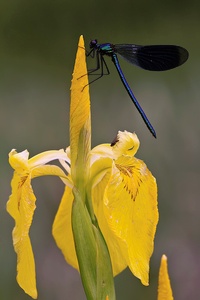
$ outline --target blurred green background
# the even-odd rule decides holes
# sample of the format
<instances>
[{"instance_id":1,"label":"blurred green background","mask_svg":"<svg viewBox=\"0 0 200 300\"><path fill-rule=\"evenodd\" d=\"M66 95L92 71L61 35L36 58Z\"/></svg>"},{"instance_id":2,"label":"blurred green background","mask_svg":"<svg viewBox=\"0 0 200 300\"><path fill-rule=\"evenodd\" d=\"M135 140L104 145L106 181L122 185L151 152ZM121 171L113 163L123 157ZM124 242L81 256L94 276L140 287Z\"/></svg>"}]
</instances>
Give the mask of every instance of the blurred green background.
<instances>
[{"instance_id":1,"label":"blurred green background","mask_svg":"<svg viewBox=\"0 0 200 300\"><path fill-rule=\"evenodd\" d=\"M18 152L28 148L31 156L45 150L65 148L69 143L69 109L70 83L79 36L83 33L87 46L91 39L97 38L99 42L147 44L176 44L184 47L191 53L187 63L174 70L161 73L143 71L120 59L121 66L136 96L156 130L158 138L156 140L151 136L123 87L111 61L107 60L111 74L91 85L92 125L93 134L92 139L93 146L102 143L112 141L118 130L136 131L142 144L136 157L143 159L157 179L159 191L159 201L160 219L155 242L155 250L151 260L150 287L145 287L127 270L116 278L117 299L142 299L155 300L157 296L157 287L158 271L161 256L164 252L168 256L170 273L175 299L187 300L200 298L199 286L200 270L200 239L199 235L200 221L199 215L200 209L199 192L200 182L199 163L200 143L200 110L199 91L200 77L199 73L200 65L199 53L200 1L149 1L145 0L135 1L130 0L118 1L86 1L0 0L0 113L1 143L0 170L1 174L0 187L1 196L0 209L0 232L1 236L0 255L0 299L19 300L31 299L18 286L15 279L16 273L16 256L13 250L11 232L14 224L12 218L5 212L6 202L10 193L10 182L12 175L12 170L7 161L8 152L15 147ZM63 190L63 186L59 179L47 177L34 180L33 184L37 199L37 207L31 231L31 237L36 260L37 280L39 295L38 299L58 300L69 299L77 300L85 298L78 273L66 264L51 235L51 227Z\"/></svg>"}]
</instances>

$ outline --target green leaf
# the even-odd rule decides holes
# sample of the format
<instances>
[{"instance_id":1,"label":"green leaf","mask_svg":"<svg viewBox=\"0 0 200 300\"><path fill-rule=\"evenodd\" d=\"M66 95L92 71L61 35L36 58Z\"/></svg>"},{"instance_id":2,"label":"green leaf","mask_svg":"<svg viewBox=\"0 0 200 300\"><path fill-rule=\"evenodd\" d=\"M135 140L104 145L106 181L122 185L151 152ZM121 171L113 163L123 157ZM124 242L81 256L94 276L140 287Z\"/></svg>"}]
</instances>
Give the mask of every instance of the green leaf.
<instances>
[{"instance_id":1,"label":"green leaf","mask_svg":"<svg viewBox=\"0 0 200 300\"><path fill-rule=\"evenodd\" d=\"M79 265L80 273L85 292L88 300L100 300L104 299L115 300L115 293L113 280L113 276L110 258L107 246L99 228L92 223L87 209L81 196L82 196L77 189L74 188L73 191L74 196L74 200L72 210L72 228L74 236L75 247Z\"/></svg>"},{"instance_id":2,"label":"green leaf","mask_svg":"<svg viewBox=\"0 0 200 300\"><path fill-rule=\"evenodd\" d=\"M99 228L93 226L93 228L96 240L97 246L97 292L98 298L96 299L108 299L106 298L107 296L109 300L114 300L115 298L115 293L113 275L111 262L110 257L106 243L101 232Z\"/></svg>"}]
</instances>

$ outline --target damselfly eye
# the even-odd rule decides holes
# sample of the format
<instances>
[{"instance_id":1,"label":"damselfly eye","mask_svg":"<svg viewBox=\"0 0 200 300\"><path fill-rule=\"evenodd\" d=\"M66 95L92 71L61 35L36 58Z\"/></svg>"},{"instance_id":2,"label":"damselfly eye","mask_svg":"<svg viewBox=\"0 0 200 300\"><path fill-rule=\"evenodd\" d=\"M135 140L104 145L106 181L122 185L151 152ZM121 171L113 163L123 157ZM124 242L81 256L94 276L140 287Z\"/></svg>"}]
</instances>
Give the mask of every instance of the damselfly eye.
<instances>
[{"instance_id":1,"label":"damselfly eye","mask_svg":"<svg viewBox=\"0 0 200 300\"><path fill-rule=\"evenodd\" d=\"M93 40L91 40L90 44L90 48L94 48L97 44L97 40L95 39Z\"/></svg>"}]
</instances>

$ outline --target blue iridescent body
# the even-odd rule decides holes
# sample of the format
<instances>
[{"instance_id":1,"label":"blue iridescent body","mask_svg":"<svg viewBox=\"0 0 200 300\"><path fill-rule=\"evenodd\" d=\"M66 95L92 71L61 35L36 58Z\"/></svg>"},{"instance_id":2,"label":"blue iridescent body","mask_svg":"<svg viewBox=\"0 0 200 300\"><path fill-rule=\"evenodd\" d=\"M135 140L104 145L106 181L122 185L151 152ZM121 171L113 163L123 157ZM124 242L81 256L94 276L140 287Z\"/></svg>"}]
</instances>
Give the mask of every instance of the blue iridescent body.
<instances>
[{"instance_id":1,"label":"blue iridescent body","mask_svg":"<svg viewBox=\"0 0 200 300\"><path fill-rule=\"evenodd\" d=\"M171 45L158 45L142 46L131 44L117 44L115 45L110 43L98 44L96 39L90 42L90 52L86 55L89 56L96 57L97 61L97 65L95 69L89 70L88 75L92 74L99 70L100 68L101 72L99 75L93 82L100 78L104 75L104 67L106 70L107 74L109 74L109 70L103 56L110 56L117 70L121 80L131 99L135 105L146 125L154 137L156 137L156 133L154 129L133 93L123 73L118 60L117 53L121 56L126 60L131 63L146 70L155 71L162 71L172 69L181 65L187 60L189 55L187 50L179 46Z\"/></svg>"}]
</instances>

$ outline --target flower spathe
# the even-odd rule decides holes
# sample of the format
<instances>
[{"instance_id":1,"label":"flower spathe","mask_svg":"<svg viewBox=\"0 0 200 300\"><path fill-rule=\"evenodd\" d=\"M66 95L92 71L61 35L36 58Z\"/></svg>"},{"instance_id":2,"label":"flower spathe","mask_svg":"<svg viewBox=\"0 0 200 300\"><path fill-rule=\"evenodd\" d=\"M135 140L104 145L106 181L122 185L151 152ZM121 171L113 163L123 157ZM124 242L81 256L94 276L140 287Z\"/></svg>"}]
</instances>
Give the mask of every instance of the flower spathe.
<instances>
[{"instance_id":1,"label":"flower spathe","mask_svg":"<svg viewBox=\"0 0 200 300\"><path fill-rule=\"evenodd\" d=\"M74 202L74 191L76 190L84 195L84 200L90 209L90 215L92 219L96 218L107 245L112 263L113 274L116 275L128 266L135 276L139 278L144 285L148 285L149 277L149 261L153 251L154 239L158 219L157 200L157 188L156 181L144 162L136 158L135 155L139 147L139 141L135 133L119 131L115 140L112 144L101 144L92 149L90 145L91 141L90 106L89 90L85 60L85 55L83 38L81 35L78 48L71 89L70 120L70 146L66 150L52 151L46 151L29 159L28 150L18 153L15 150L11 151L9 160L11 165L15 170L12 181L12 192L7 205L7 210L16 222L13 232L13 242L17 257L17 279L20 286L33 298L37 297L35 274L35 264L29 236L29 232L35 208L35 198L31 184L32 179L39 176L50 175L59 176L66 186L53 226L53 235L67 262L79 271L79 267L72 228L72 206ZM65 169L66 173L60 167L47 163L57 158Z\"/></svg>"}]
</instances>

